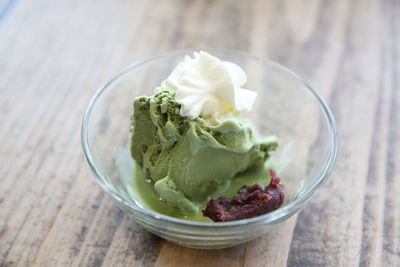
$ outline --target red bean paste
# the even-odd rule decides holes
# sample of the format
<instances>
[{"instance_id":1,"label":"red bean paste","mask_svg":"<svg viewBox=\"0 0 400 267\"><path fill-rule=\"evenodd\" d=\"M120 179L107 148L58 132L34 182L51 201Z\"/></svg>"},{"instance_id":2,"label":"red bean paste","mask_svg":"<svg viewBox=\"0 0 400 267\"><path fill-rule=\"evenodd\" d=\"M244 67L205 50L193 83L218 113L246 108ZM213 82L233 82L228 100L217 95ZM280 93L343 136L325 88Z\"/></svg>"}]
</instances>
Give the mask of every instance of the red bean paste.
<instances>
[{"instance_id":1,"label":"red bean paste","mask_svg":"<svg viewBox=\"0 0 400 267\"><path fill-rule=\"evenodd\" d=\"M204 216L208 217L215 222L223 222L255 217L272 211L278 209L283 204L285 197L283 190L284 186L280 182L280 178L276 176L276 172L271 169L270 171L271 180L269 185L265 187L255 184L248 186L243 186L234 197L233 200L223 196L217 199L211 198L207 205L206 209L202 211Z\"/></svg>"}]
</instances>

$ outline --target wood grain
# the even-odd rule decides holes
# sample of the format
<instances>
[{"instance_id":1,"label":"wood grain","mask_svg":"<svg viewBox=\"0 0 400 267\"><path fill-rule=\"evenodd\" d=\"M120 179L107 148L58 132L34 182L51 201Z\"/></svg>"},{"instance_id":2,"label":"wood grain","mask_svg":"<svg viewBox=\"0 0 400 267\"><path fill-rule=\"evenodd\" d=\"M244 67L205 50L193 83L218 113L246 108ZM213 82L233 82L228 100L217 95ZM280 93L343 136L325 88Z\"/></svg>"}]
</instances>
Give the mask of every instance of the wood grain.
<instances>
[{"instance_id":1,"label":"wood grain","mask_svg":"<svg viewBox=\"0 0 400 267\"><path fill-rule=\"evenodd\" d=\"M2 144L0 150L0 266L127 266L359 266L400 266L400 85L400 2L395 0L281 1L198 0L138 1L93 1L8 0L0 2L0 119ZM300 74L318 90L330 105L337 120L340 143L339 154L333 173L321 190L300 212L277 229L260 238L230 249L205 251L183 248L165 241L149 233L126 216L97 185L84 161L80 145L80 125L83 112L96 89L121 68L138 59L157 53L183 47L205 48L218 47L242 50L280 62Z\"/></svg>"}]
</instances>

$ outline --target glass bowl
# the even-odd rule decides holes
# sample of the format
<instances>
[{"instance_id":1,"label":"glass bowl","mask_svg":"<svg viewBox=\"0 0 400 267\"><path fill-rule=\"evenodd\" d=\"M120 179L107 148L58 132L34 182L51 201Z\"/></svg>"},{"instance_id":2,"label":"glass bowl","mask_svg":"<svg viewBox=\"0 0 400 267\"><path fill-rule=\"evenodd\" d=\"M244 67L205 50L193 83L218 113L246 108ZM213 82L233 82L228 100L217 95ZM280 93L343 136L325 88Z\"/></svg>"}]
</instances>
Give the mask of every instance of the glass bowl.
<instances>
[{"instance_id":1,"label":"glass bowl","mask_svg":"<svg viewBox=\"0 0 400 267\"><path fill-rule=\"evenodd\" d=\"M237 245L262 235L297 212L322 186L331 172L336 158L338 143L337 131L333 115L325 102L316 91L297 75L282 65L245 53L231 50L211 49L206 51L223 60L234 62L243 68L248 76L248 81L245 87L259 93L252 111L244 115L250 118L261 135L276 135L281 142L273 160L277 163L284 161L288 166L279 170L279 174L285 187L286 200L279 209L267 214L253 218L221 223L191 221L167 216L147 209L140 199L133 184L134 174L134 165L129 153L130 141L130 117L133 111L133 100L136 96L153 94L154 90L171 72L176 65L187 55L192 55L194 51L189 49L169 52L135 62L121 71L99 89L90 102L83 119L81 136L84 153L88 163L98 183L127 214L149 231L167 240L183 246L195 248L222 248Z\"/></svg>"}]
</instances>

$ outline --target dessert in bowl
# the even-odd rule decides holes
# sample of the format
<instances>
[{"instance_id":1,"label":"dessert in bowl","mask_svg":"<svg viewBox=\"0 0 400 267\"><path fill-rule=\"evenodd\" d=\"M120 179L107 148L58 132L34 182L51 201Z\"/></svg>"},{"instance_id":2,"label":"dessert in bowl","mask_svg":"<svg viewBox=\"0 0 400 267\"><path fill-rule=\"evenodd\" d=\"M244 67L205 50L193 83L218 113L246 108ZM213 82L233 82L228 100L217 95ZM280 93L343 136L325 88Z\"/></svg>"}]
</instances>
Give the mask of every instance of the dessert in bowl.
<instances>
[{"instance_id":1,"label":"dessert in bowl","mask_svg":"<svg viewBox=\"0 0 400 267\"><path fill-rule=\"evenodd\" d=\"M190 81L189 90L180 90L182 79L176 77L186 55L193 55L193 50L183 50L170 52L134 63L120 72L100 89L93 98L84 116L82 128L82 142L86 158L98 182L123 210L150 231L166 239L184 246L199 248L221 248L235 245L259 236L298 211L326 180L334 164L337 150L337 134L334 119L328 107L316 91L295 74L279 64L237 51L211 49L197 55L197 59L212 60L212 55L220 60L209 76L216 72L218 77L228 76L232 79L226 82L222 77L216 94L207 90L190 103L192 88L210 87L209 83ZM266 186L280 182L267 174L273 168L283 180L285 199L271 212L251 218L239 217L232 221L214 222L204 216L208 200L222 197L233 198L238 189L258 183L261 188L251 190L266 190ZM186 123L185 129L180 129L181 120ZM228 67L222 68L221 62L227 62ZM196 56L185 60L193 63ZM247 76L244 81L241 69ZM226 88L225 94L219 93ZM245 83L247 89L241 88Z\"/></svg>"}]
</instances>

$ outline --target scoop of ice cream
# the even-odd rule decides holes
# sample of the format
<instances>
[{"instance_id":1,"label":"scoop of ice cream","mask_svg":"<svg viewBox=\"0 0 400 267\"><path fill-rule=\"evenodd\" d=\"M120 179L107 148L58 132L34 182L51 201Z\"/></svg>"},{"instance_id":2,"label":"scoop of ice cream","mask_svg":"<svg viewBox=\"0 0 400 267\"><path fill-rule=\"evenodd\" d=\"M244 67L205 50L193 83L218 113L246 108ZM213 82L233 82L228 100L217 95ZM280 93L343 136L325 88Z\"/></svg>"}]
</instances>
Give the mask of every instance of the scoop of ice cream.
<instances>
[{"instance_id":1,"label":"scoop of ice cream","mask_svg":"<svg viewBox=\"0 0 400 267\"><path fill-rule=\"evenodd\" d=\"M210 124L215 124L227 118L237 116L240 112L250 111L257 96L257 92L241 88L247 81L247 77L244 71L237 65L231 62L223 61L203 51L194 54L194 58L186 56L183 62L179 63L166 80L162 82L161 88L169 89L176 92L175 101L181 105L180 115L194 119L201 116Z\"/></svg>"},{"instance_id":2,"label":"scoop of ice cream","mask_svg":"<svg viewBox=\"0 0 400 267\"><path fill-rule=\"evenodd\" d=\"M134 113L132 117L132 131L131 154L136 161L143 169L145 176L153 180L155 190L169 205L177 207L186 213L198 212L198 208L195 203L206 200L215 191L220 187L226 185L236 174L263 163L277 147L277 139L273 136L262 138L258 137L251 122L247 118L234 117L212 126L208 125L201 117L193 119L180 116L181 105L175 101L175 92L168 90L161 90L151 97L137 97L134 102Z\"/></svg>"}]
</instances>

